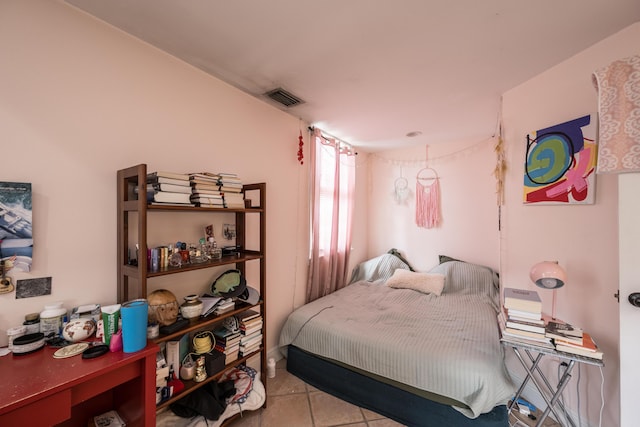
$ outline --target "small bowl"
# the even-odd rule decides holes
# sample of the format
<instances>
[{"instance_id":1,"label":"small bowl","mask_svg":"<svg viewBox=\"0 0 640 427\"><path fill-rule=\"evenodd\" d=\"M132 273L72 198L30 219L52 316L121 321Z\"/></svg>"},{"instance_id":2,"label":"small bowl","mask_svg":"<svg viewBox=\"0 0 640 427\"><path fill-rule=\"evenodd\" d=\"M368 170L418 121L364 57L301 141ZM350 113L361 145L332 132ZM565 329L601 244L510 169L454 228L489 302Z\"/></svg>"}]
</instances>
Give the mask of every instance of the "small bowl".
<instances>
[{"instance_id":1,"label":"small bowl","mask_svg":"<svg viewBox=\"0 0 640 427\"><path fill-rule=\"evenodd\" d=\"M72 342L76 342L84 340L88 338L94 334L96 330L96 321L92 318L81 318L72 320L66 324L63 328L62 333L63 338L68 341Z\"/></svg>"},{"instance_id":2,"label":"small bowl","mask_svg":"<svg viewBox=\"0 0 640 427\"><path fill-rule=\"evenodd\" d=\"M185 301L180 307L180 310L183 318L188 319L197 318L202 314L203 304L197 295L189 295L184 297Z\"/></svg>"}]
</instances>

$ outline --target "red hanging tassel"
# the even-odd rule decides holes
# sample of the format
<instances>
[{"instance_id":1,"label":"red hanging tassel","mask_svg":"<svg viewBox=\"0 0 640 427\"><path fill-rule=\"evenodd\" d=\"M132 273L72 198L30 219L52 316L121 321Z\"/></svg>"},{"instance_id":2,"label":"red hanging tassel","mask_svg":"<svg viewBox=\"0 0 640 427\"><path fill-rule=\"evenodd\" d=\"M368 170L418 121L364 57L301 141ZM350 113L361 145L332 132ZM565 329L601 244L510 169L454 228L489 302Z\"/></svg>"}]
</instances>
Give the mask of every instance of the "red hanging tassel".
<instances>
[{"instance_id":1,"label":"red hanging tassel","mask_svg":"<svg viewBox=\"0 0 640 427\"><path fill-rule=\"evenodd\" d=\"M301 165L303 165L303 142L303 138L301 130L300 129L299 142L299 146L297 154L297 158Z\"/></svg>"}]
</instances>

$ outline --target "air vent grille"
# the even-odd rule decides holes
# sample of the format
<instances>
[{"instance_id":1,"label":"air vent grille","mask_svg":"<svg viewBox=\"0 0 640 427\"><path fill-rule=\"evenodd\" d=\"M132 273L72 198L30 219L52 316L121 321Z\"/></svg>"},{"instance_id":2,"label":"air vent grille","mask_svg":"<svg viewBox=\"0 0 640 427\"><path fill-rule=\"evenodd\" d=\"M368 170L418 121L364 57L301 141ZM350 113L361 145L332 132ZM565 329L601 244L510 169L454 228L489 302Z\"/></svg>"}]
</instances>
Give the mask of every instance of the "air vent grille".
<instances>
[{"instance_id":1,"label":"air vent grille","mask_svg":"<svg viewBox=\"0 0 640 427\"><path fill-rule=\"evenodd\" d=\"M281 88L278 88L265 93L267 97L280 104L286 107L292 107L304 103L304 101L292 94L288 92Z\"/></svg>"}]
</instances>

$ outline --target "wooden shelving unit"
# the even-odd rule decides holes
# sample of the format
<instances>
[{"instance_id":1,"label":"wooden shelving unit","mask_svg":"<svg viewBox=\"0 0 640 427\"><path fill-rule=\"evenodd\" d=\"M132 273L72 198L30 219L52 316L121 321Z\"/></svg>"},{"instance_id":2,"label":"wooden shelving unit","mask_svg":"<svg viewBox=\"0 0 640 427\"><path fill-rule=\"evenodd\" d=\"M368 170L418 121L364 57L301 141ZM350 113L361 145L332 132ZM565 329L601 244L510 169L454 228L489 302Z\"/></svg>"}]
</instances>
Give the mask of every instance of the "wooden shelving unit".
<instances>
[{"instance_id":1,"label":"wooden shelving unit","mask_svg":"<svg viewBox=\"0 0 640 427\"><path fill-rule=\"evenodd\" d=\"M210 208L189 206L167 206L149 205L144 197L139 197L134 189L138 186L146 188L147 167L144 163L117 172L117 207L118 211L117 226L118 251L117 264L118 285L117 296L119 304L137 298L146 298L148 294L148 281L157 277L228 265L241 271L244 276L247 263L259 263L259 288L261 299L255 306L238 302L234 310L219 316L214 315L191 321L188 326L173 333L161 336L153 341L160 343L178 338L184 334L210 328L227 318L252 308L260 311L263 319L262 344L259 350L245 357L241 357L227 366L229 368L243 363L256 355L260 356L261 379L266 386L266 238L266 183L243 185L243 192L259 192L258 205L243 209ZM238 256L225 256L220 259L201 263L184 265L180 267L168 267L150 271L147 259L147 236L154 231L148 229L147 217L150 212L176 212L186 215L195 212L204 212L213 215L224 213L235 213L236 243L241 248ZM255 249L246 249L247 217L256 214L259 218L259 247ZM207 383L218 379L222 372L209 376L204 382L185 381L185 390L158 405L157 409L163 408ZM131 247L138 245L137 263L132 265L129 255ZM130 227L137 229L135 236L131 236ZM233 420L231 417L224 425Z\"/></svg>"}]
</instances>

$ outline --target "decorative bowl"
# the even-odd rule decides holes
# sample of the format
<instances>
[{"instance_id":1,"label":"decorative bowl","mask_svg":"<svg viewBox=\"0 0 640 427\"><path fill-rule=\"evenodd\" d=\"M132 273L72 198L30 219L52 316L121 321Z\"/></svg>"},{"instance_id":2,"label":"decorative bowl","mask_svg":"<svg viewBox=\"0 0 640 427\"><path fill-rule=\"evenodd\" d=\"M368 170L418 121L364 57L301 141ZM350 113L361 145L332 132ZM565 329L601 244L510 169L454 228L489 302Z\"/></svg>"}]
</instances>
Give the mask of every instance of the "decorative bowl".
<instances>
[{"instance_id":1,"label":"decorative bowl","mask_svg":"<svg viewBox=\"0 0 640 427\"><path fill-rule=\"evenodd\" d=\"M71 342L76 342L84 340L88 338L95 333L96 329L96 321L92 318L80 318L72 320L66 324L63 328L62 333L64 339Z\"/></svg>"},{"instance_id":2,"label":"decorative bowl","mask_svg":"<svg viewBox=\"0 0 640 427\"><path fill-rule=\"evenodd\" d=\"M181 305L180 310L183 318L188 319L195 318L199 317L202 313L203 305L202 301L199 299L197 295L193 294L184 297L185 302Z\"/></svg>"}]
</instances>

